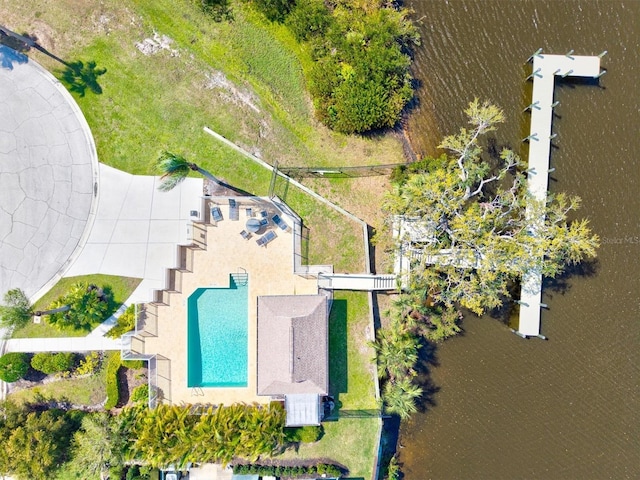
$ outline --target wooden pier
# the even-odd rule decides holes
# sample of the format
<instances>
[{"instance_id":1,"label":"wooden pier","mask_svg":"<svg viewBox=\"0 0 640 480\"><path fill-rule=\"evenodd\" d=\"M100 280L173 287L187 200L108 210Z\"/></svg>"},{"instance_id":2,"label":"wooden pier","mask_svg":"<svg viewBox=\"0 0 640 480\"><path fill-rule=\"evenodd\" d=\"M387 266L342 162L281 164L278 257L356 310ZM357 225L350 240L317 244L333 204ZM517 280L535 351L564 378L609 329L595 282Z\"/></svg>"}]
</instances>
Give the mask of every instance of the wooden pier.
<instances>
[{"instance_id":1,"label":"wooden pier","mask_svg":"<svg viewBox=\"0 0 640 480\"><path fill-rule=\"evenodd\" d=\"M531 120L530 135L522 141L529 142L528 177L528 189L533 198L546 204L548 185L549 164L552 135L553 108L559 104L554 101L554 89L556 77L586 77L597 78L601 76L600 65L601 56L573 56L573 50L564 55L546 55L539 50L532 56L533 62L532 74L528 77L533 79L532 103L527 107L531 112ZM520 301L519 327L515 333L523 337L541 337L540 330L541 307L542 277L540 270L531 270L523 276ZM540 218L538 211L531 207L527 207L527 216L532 223L531 233L535 235L536 224L540 225L545 221L544 212Z\"/></svg>"}]
</instances>

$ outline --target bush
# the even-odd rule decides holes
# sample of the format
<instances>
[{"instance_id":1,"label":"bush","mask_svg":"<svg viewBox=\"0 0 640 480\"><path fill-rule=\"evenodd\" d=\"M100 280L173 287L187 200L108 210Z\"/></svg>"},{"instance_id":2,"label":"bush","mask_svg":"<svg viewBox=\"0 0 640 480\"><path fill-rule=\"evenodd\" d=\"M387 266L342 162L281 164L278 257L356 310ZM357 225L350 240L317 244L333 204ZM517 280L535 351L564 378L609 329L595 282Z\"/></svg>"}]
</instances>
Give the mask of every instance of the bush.
<instances>
[{"instance_id":1,"label":"bush","mask_svg":"<svg viewBox=\"0 0 640 480\"><path fill-rule=\"evenodd\" d=\"M134 403L143 402L147 402L149 398L149 384L144 384L137 387L133 390L131 399Z\"/></svg>"},{"instance_id":2,"label":"bush","mask_svg":"<svg viewBox=\"0 0 640 480\"><path fill-rule=\"evenodd\" d=\"M292 427L284 429L287 441L294 443L313 443L321 439L324 433L322 425L317 426Z\"/></svg>"},{"instance_id":3,"label":"bush","mask_svg":"<svg viewBox=\"0 0 640 480\"><path fill-rule=\"evenodd\" d=\"M141 369L145 367L145 361L143 360L124 360L120 363L123 364L121 365L129 369L136 370Z\"/></svg>"},{"instance_id":4,"label":"bush","mask_svg":"<svg viewBox=\"0 0 640 480\"><path fill-rule=\"evenodd\" d=\"M89 285L83 282L80 282L73 285L67 294L54 301L49 307L53 313L41 312L48 316L47 322L61 329L68 327L80 330L90 330L93 326L102 322L109 316L110 306L110 299L106 292L107 289L101 289L94 285Z\"/></svg>"},{"instance_id":5,"label":"bush","mask_svg":"<svg viewBox=\"0 0 640 480\"><path fill-rule=\"evenodd\" d=\"M120 353L114 353L109 357L106 369L106 382L107 400L104 408L108 410L112 409L118 404L120 396L120 391L119 387L118 374L121 367Z\"/></svg>"},{"instance_id":6,"label":"bush","mask_svg":"<svg viewBox=\"0 0 640 480\"><path fill-rule=\"evenodd\" d=\"M26 353L16 352L8 353L0 357L0 379L8 383L14 382L24 377L29 369L29 358Z\"/></svg>"},{"instance_id":7,"label":"bush","mask_svg":"<svg viewBox=\"0 0 640 480\"><path fill-rule=\"evenodd\" d=\"M264 14L268 20L281 23L283 22L295 4L295 0L252 0L252 2L260 12Z\"/></svg>"},{"instance_id":8,"label":"bush","mask_svg":"<svg viewBox=\"0 0 640 480\"><path fill-rule=\"evenodd\" d=\"M298 41L305 41L317 36L322 36L327 30L333 21L330 13L322 0L299 0L291 11L286 20L287 25Z\"/></svg>"},{"instance_id":9,"label":"bush","mask_svg":"<svg viewBox=\"0 0 640 480\"><path fill-rule=\"evenodd\" d=\"M87 354L83 360L81 360L79 365L75 372L77 375L81 375L92 374L97 370L100 365L100 354L97 352L91 352Z\"/></svg>"},{"instance_id":10,"label":"bush","mask_svg":"<svg viewBox=\"0 0 640 480\"><path fill-rule=\"evenodd\" d=\"M43 352L35 354L31 360L31 367L46 374L52 374L62 372L67 372L71 370L75 364L76 360L76 355L70 352L50 353Z\"/></svg>"},{"instance_id":11,"label":"bush","mask_svg":"<svg viewBox=\"0 0 640 480\"><path fill-rule=\"evenodd\" d=\"M320 475L325 474L329 477L339 477L343 473L337 466L330 464L320 463L316 465L306 466L295 466L244 464L233 466L233 474L246 475L250 474L264 476L289 477L295 477L302 476L306 477L318 474Z\"/></svg>"},{"instance_id":12,"label":"bush","mask_svg":"<svg viewBox=\"0 0 640 480\"><path fill-rule=\"evenodd\" d=\"M112 338L120 338L124 334L135 329L135 305L130 305L117 320L116 325L106 333L106 336Z\"/></svg>"}]
</instances>

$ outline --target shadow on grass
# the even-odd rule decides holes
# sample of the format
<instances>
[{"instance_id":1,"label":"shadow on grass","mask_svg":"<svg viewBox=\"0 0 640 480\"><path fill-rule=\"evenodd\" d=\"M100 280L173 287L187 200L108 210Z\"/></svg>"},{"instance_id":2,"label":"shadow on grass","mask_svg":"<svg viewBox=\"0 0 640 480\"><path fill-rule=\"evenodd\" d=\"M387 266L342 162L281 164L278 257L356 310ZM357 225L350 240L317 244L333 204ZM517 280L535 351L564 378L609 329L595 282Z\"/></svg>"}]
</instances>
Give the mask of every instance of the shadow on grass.
<instances>
[{"instance_id":1,"label":"shadow on grass","mask_svg":"<svg viewBox=\"0 0 640 480\"><path fill-rule=\"evenodd\" d=\"M334 396L336 409L341 408L341 403L339 399L339 394L348 392L348 355L347 338L348 334L347 323L347 301L343 299L337 299L333 301L329 321L329 365L330 393Z\"/></svg>"},{"instance_id":2,"label":"shadow on grass","mask_svg":"<svg viewBox=\"0 0 640 480\"><path fill-rule=\"evenodd\" d=\"M79 60L66 65L68 67L61 72L61 77L62 81L72 93L74 92L84 98L87 89L95 94L102 94L102 89L98 82L98 78L107 72L106 68L99 68L95 61L88 61L86 64Z\"/></svg>"}]
</instances>

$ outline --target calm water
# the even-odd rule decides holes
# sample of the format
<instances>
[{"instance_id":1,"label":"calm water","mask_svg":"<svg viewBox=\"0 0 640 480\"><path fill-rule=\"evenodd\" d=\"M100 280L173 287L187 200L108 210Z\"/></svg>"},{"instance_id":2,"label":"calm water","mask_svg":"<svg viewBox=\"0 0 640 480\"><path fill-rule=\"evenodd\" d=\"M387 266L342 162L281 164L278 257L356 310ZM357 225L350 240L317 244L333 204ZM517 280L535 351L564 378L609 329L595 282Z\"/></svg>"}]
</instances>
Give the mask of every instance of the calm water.
<instances>
[{"instance_id":1,"label":"calm water","mask_svg":"<svg viewBox=\"0 0 640 480\"><path fill-rule=\"evenodd\" d=\"M496 134L498 143L520 150L520 139L528 135L527 115L521 112L530 100L530 85L522 81L531 70L524 62L539 46L549 53L564 53L574 48L576 54L593 55L609 50L601 65L609 71L601 80L601 86L561 83L556 86L556 99L560 101L553 129L558 135L551 162L556 169L550 189L580 195L584 202L579 216L586 216L602 240L598 261L586 274L545 289L545 300L551 308L542 315L542 332L550 341L523 340L510 333L502 323L490 318L464 320L465 336L446 342L436 350L439 365L431 370L432 381L441 389L433 395L434 405L402 427L400 457L407 479L603 479L640 478L640 354L640 159L640 1L581 1L410 0L424 40L416 58L416 75L422 83L418 106L408 124L415 150L432 154L442 136L456 131L465 119L462 111L475 96L493 101L504 109L508 121Z\"/></svg>"}]
</instances>

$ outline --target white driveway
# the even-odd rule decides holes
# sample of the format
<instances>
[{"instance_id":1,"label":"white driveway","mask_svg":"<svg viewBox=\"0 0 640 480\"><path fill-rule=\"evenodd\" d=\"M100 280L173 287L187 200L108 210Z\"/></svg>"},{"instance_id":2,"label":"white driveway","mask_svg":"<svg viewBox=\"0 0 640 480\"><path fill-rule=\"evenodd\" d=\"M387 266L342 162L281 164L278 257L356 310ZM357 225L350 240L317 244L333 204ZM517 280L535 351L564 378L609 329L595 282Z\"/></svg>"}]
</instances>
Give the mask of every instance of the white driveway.
<instances>
[{"instance_id":1,"label":"white driveway","mask_svg":"<svg viewBox=\"0 0 640 480\"><path fill-rule=\"evenodd\" d=\"M177 245L191 243L191 221L203 218L202 205L203 179L188 178L170 192L157 191L159 177L132 175L104 165L99 164L99 197L96 217L88 239L77 259L65 273L65 277L97 273L140 278L144 279L130 299L129 303L151 301L153 289L165 288L166 269L177 266Z\"/></svg>"}]
</instances>

